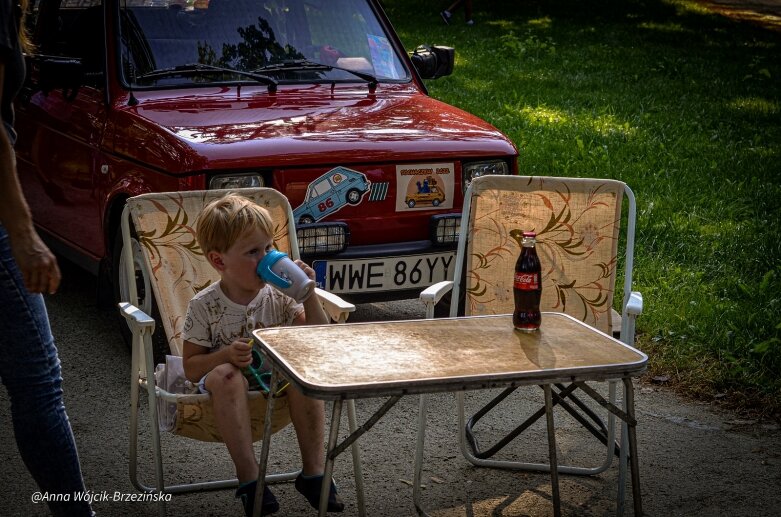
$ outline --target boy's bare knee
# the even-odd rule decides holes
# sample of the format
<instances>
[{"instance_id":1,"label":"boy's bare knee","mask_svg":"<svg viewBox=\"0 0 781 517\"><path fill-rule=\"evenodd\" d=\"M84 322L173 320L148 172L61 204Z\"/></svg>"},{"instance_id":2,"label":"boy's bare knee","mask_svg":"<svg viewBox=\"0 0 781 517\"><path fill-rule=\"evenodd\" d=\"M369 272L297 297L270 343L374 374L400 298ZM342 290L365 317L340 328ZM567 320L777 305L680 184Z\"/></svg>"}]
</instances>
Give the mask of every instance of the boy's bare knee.
<instances>
[{"instance_id":1,"label":"boy's bare knee","mask_svg":"<svg viewBox=\"0 0 781 517\"><path fill-rule=\"evenodd\" d=\"M240 370L232 364L227 363L215 367L208 375L206 379L206 388L210 393L232 391L237 390L246 391L246 380Z\"/></svg>"}]
</instances>

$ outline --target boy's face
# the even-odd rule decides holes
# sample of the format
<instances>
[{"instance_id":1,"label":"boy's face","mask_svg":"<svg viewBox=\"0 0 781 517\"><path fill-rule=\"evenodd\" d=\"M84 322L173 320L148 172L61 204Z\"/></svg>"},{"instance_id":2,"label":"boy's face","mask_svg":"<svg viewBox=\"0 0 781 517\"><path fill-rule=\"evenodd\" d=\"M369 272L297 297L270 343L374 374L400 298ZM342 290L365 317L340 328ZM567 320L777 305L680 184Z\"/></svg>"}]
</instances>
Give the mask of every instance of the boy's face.
<instances>
[{"instance_id":1,"label":"boy's face","mask_svg":"<svg viewBox=\"0 0 781 517\"><path fill-rule=\"evenodd\" d=\"M223 280L243 289L256 291L266 285L256 273L257 265L268 252L273 249L273 238L259 229L251 229L240 236L225 253L209 252L209 258L214 267L219 271Z\"/></svg>"}]
</instances>

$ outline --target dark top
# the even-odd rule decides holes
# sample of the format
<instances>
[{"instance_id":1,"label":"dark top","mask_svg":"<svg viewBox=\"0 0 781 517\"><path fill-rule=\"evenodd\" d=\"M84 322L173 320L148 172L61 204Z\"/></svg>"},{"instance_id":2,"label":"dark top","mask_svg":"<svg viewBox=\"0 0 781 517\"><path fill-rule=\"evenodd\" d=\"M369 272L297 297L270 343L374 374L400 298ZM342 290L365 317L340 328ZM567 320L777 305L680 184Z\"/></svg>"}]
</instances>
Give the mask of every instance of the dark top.
<instances>
[{"instance_id":1,"label":"dark top","mask_svg":"<svg viewBox=\"0 0 781 517\"><path fill-rule=\"evenodd\" d=\"M25 76L25 66L18 39L19 24L22 12L18 0L0 0L0 58L5 66L2 88L2 103L0 110L4 127L7 132L12 143L16 141L16 134L13 128L14 116L12 101L22 86Z\"/></svg>"}]
</instances>

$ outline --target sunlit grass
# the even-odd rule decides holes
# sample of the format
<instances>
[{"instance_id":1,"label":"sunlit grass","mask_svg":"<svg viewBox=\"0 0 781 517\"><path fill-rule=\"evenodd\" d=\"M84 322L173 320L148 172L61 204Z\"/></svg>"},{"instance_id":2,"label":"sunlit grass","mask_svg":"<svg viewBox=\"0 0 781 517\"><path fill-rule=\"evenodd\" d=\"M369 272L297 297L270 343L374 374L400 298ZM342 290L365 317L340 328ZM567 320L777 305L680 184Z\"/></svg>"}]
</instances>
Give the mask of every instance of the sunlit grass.
<instances>
[{"instance_id":1,"label":"sunlit grass","mask_svg":"<svg viewBox=\"0 0 781 517\"><path fill-rule=\"evenodd\" d=\"M638 218L634 287L645 295L645 312L638 321L638 345L650 354L652 371L668 373L680 387L705 398L721 392L748 396L750 403L770 401L769 407L781 408L781 34L729 20L686 0L585 0L530 0L522 3L488 0L475 5L476 26L442 25L435 8L423 9L413 0L386 0L386 8L408 49L422 42L455 46L458 59L453 76L426 83L432 95L488 120L512 139L520 151L519 168L522 174L616 178L628 183L637 196Z\"/></svg>"}]
</instances>

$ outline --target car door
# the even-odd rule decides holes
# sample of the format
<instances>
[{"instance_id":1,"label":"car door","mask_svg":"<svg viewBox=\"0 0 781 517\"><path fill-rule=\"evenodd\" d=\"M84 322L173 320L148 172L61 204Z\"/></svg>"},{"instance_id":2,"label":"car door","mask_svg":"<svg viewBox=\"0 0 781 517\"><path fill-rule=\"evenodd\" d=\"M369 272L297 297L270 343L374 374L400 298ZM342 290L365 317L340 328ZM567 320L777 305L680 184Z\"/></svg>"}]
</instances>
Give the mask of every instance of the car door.
<instances>
[{"instance_id":1,"label":"car door","mask_svg":"<svg viewBox=\"0 0 781 517\"><path fill-rule=\"evenodd\" d=\"M16 147L20 179L37 226L66 245L92 256L101 256L103 243L100 221L99 197L96 192L96 172L100 167L100 145L107 117L104 64L103 8L100 0L34 0L29 20L36 50L27 56L28 80L16 103L18 139ZM72 82L68 78L79 78Z\"/></svg>"}]
</instances>

